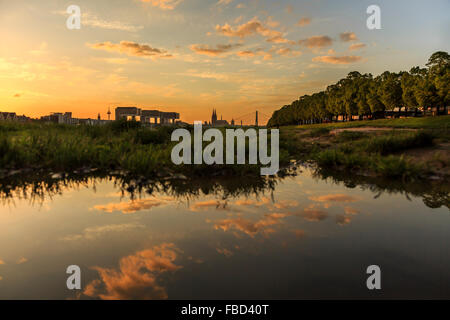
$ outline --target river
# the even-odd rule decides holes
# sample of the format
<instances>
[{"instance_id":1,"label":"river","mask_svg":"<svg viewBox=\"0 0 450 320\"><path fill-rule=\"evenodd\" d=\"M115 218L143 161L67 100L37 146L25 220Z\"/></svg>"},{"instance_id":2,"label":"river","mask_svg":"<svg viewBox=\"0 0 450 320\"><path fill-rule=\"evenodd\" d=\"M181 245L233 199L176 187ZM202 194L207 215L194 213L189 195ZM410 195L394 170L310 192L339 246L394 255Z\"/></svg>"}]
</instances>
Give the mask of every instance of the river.
<instances>
[{"instance_id":1,"label":"river","mask_svg":"<svg viewBox=\"0 0 450 320\"><path fill-rule=\"evenodd\" d=\"M329 299L450 298L450 231L449 188L442 181L428 184L421 182L412 183L372 181L368 178L328 175L307 166L292 169L289 175L278 179L259 179L255 181L247 177L227 180L190 181L185 179L174 181L153 181L125 180L112 177L90 177L30 182L1 180L0 201L0 299ZM77 264L81 270L82 290L68 290L66 286L66 267ZM368 290L366 268L375 264L381 269L381 290Z\"/></svg>"}]
</instances>

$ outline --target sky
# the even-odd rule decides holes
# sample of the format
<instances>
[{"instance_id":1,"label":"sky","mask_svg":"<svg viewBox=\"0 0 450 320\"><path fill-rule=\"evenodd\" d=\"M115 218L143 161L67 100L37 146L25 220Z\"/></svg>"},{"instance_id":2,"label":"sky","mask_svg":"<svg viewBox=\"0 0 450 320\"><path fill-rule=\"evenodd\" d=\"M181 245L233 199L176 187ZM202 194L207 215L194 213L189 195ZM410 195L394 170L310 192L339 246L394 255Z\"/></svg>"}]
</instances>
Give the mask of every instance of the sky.
<instances>
[{"instance_id":1,"label":"sky","mask_svg":"<svg viewBox=\"0 0 450 320\"><path fill-rule=\"evenodd\" d=\"M0 0L0 110L37 117L54 112L72 111L74 117L95 118L99 112L104 119L109 107L112 111L117 106L136 106L140 108L179 112L183 121L210 120L213 107L223 119L249 120L247 115L259 110L262 122L274 111L304 95L323 90L352 71L377 75L386 70L395 71L408 70L415 65L423 66L432 53L439 50L450 51L450 0L342 0L284 0L280 1L260 0L86 0ZM366 25L368 5L377 4L381 10L381 30L369 30ZM76 30L67 29L66 22L69 16L66 11L71 4L81 8L81 28Z\"/></svg>"}]
</instances>

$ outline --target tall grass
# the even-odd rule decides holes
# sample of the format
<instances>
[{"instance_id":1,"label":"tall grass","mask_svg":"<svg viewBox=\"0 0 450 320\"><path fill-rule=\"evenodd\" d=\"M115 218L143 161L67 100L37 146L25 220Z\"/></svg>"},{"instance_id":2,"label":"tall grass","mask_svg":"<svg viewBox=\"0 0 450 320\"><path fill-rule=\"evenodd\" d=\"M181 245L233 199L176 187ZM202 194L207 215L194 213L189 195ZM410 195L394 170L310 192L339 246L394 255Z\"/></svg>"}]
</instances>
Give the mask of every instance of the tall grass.
<instances>
[{"instance_id":1,"label":"tall grass","mask_svg":"<svg viewBox=\"0 0 450 320\"><path fill-rule=\"evenodd\" d=\"M230 166L216 165L212 166L202 165L191 166L187 165L175 166L171 160L171 152L176 142L171 142L171 134L175 127L163 127L153 128L143 127L137 122L118 121L102 126L75 126L37 123L33 124L25 124L0 122L0 169L44 169L56 172L66 172L89 168L94 168L107 172L113 170L121 170L138 175L155 175L163 173L181 173L197 175L215 174L219 172L242 175L259 173L259 165L240 165ZM289 163L289 153L284 150L280 150L280 162ZM249 144L247 139L246 149L248 155ZM204 141L204 146L210 143Z\"/></svg>"},{"instance_id":2,"label":"tall grass","mask_svg":"<svg viewBox=\"0 0 450 320\"><path fill-rule=\"evenodd\" d=\"M395 132L388 135L384 136L375 137L371 138L364 142L364 147L367 152L376 153L380 154L385 155L413 148L428 147L433 145L434 134L428 132L420 131L403 134L405 133L399 134Z\"/></svg>"}]
</instances>

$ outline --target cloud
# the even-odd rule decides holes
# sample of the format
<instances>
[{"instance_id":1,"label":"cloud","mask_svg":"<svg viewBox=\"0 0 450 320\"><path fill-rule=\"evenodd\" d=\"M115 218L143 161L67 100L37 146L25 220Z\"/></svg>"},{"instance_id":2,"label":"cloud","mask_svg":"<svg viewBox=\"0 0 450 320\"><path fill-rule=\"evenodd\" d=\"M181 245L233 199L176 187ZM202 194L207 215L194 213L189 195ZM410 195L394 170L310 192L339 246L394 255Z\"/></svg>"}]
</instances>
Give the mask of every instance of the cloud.
<instances>
[{"instance_id":1,"label":"cloud","mask_svg":"<svg viewBox=\"0 0 450 320\"><path fill-rule=\"evenodd\" d=\"M21 94L20 93L16 93L16 95L15 93L13 97L16 98L20 98L21 96Z\"/></svg>"},{"instance_id":2,"label":"cloud","mask_svg":"<svg viewBox=\"0 0 450 320\"><path fill-rule=\"evenodd\" d=\"M225 248L221 249L222 248L216 248L216 249L219 254L223 254L224 256L228 258L234 255L235 254L231 251Z\"/></svg>"},{"instance_id":3,"label":"cloud","mask_svg":"<svg viewBox=\"0 0 450 320\"><path fill-rule=\"evenodd\" d=\"M82 13L82 26L89 26L99 28L112 30L116 30L132 32L136 32L144 28L143 26L135 26L131 25L118 21L107 21L102 19L91 13Z\"/></svg>"},{"instance_id":4,"label":"cloud","mask_svg":"<svg viewBox=\"0 0 450 320\"><path fill-rule=\"evenodd\" d=\"M217 3L217 5L227 5L234 1L235 0L219 0Z\"/></svg>"},{"instance_id":5,"label":"cloud","mask_svg":"<svg viewBox=\"0 0 450 320\"><path fill-rule=\"evenodd\" d=\"M172 202L174 199L170 197L160 197L158 198L153 198L137 200L127 202L119 203L111 203L104 205L98 205L94 206L94 210L103 211L109 213L115 212L116 211L120 211L125 214L135 213L135 212L143 210L148 210L162 205L166 205Z\"/></svg>"},{"instance_id":6,"label":"cloud","mask_svg":"<svg viewBox=\"0 0 450 320\"><path fill-rule=\"evenodd\" d=\"M177 248L172 244L163 244L146 250L139 251L132 255L122 258L119 263L119 270L99 267L92 268L97 271L100 277L87 285L83 293L89 297L98 298L105 300L132 300L139 299L143 300L162 299L168 299L166 289L158 283L158 277L165 272L174 272L182 267L173 263L177 257Z\"/></svg>"},{"instance_id":7,"label":"cloud","mask_svg":"<svg viewBox=\"0 0 450 320\"><path fill-rule=\"evenodd\" d=\"M240 51L236 54L240 57L245 58L251 58L259 56L263 56L264 58L262 59L267 60L271 60L273 57L271 53L269 52L265 52L265 51L261 49L258 49L254 51L250 50Z\"/></svg>"},{"instance_id":8,"label":"cloud","mask_svg":"<svg viewBox=\"0 0 450 320\"><path fill-rule=\"evenodd\" d=\"M268 234L273 232L272 226L280 224L284 218L288 216L287 214L276 213L266 214L263 219L261 219L255 222L245 219L240 216L233 218L225 219L218 222L213 226L217 230L221 229L226 232L233 229L240 231L252 237L256 236L259 233Z\"/></svg>"},{"instance_id":9,"label":"cloud","mask_svg":"<svg viewBox=\"0 0 450 320\"><path fill-rule=\"evenodd\" d=\"M198 54L201 54L211 56L219 56L230 51L231 51L236 48L242 46L239 44L220 44L215 47L217 48L210 48L210 47L206 45L194 44L195 45L191 45L190 49Z\"/></svg>"},{"instance_id":10,"label":"cloud","mask_svg":"<svg viewBox=\"0 0 450 320\"><path fill-rule=\"evenodd\" d=\"M351 32L343 32L345 33L341 33L340 36L341 41L346 42L354 41L358 40L358 39L355 33Z\"/></svg>"},{"instance_id":11,"label":"cloud","mask_svg":"<svg viewBox=\"0 0 450 320\"><path fill-rule=\"evenodd\" d=\"M226 81L230 78L227 74L221 73L217 73L206 71L208 72L201 72L197 70L193 69L190 69L183 73L179 73L176 75L199 78L204 79L214 79L220 81Z\"/></svg>"},{"instance_id":12,"label":"cloud","mask_svg":"<svg viewBox=\"0 0 450 320\"><path fill-rule=\"evenodd\" d=\"M5 263L1 258L0 261L0 265L4 265Z\"/></svg>"},{"instance_id":13,"label":"cloud","mask_svg":"<svg viewBox=\"0 0 450 320\"><path fill-rule=\"evenodd\" d=\"M294 207L296 207L300 204L297 201L293 200L282 200L275 203L274 202L274 207L278 209L286 209Z\"/></svg>"},{"instance_id":14,"label":"cloud","mask_svg":"<svg viewBox=\"0 0 450 320\"><path fill-rule=\"evenodd\" d=\"M237 5L236 6L237 9L241 9L246 8L246 5L244 3L240 3Z\"/></svg>"},{"instance_id":15,"label":"cloud","mask_svg":"<svg viewBox=\"0 0 450 320\"><path fill-rule=\"evenodd\" d=\"M172 10L176 8L183 0L139 0L142 2L151 4L153 7L157 7L164 10Z\"/></svg>"},{"instance_id":16,"label":"cloud","mask_svg":"<svg viewBox=\"0 0 450 320\"><path fill-rule=\"evenodd\" d=\"M18 259L16 263L18 264L22 264L27 262L28 260L28 259L24 257L20 257L22 258Z\"/></svg>"},{"instance_id":17,"label":"cloud","mask_svg":"<svg viewBox=\"0 0 450 320\"><path fill-rule=\"evenodd\" d=\"M263 197L259 200L250 200L252 199L236 200L234 203L234 205L239 206L248 206L259 207L269 205L271 201L270 200L268 197Z\"/></svg>"},{"instance_id":18,"label":"cloud","mask_svg":"<svg viewBox=\"0 0 450 320\"><path fill-rule=\"evenodd\" d=\"M345 207L344 210L345 210L345 214L350 215L356 215L360 213L360 211L354 208L349 207Z\"/></svg>"},{"instance_id":19,"label":"cloud","mask_svg":"<svg viewBox=\"0 0 450 320\"><path fill-rule=\"evenodd\" d=\"M291 56L298 56L302 55L302 52L300 51L295 51L290 48L286 48L288 47L284 48L280 48L277 52L278 55L286 57Z\"/></svg>"},{"instance_id":20,"label":"cloud","mask_svg":"<svg viewBox=\"0 0 450 320\"><path fill-rule=\"evenodd\" d=\"M84 239L85 240L91 240L96 239L107 233L122 232L132 230L138 228L142 228L142 226L140 225L129 223L131 224L123 224L107 225L95 227L91 227L87 228L80 234L76 234L67 236L61 239L64 241L76 241Z\"/></svg>"},{"instance_id":21,"label":"cloud","mask_svg":"<svg viewBox=\"0 0 450 320\"><path fill-rule=\"evenodd\" d=\"M314 197L309 197L310 200L317 202L335 202L346 203L355 202L359 200L358 198L354 197L344 194L328 194L330 195L326 195Z\"/></svg>"},{"instance_id":22,"label":"cloud","mask_svg":"<svg viewBox=\"0 0 450 320\"><path fill-rule=\"evenodd\" d=\"M349 207L345 207L344 210L345 214L336 215L336 223L342 226L351 223L353 216L354 216L360 213L360 211L354 208Z\"/></svg>"},{"instance_id":23,"label":"cloud","mask_svg":"<svg viewBox=\"0 0 450 320\"><path fill-rule=\"evenodd\" d=\"M354 51L354 50L358 50L363 48L366 47L366 44L362 43L356 43L358 44L353 44L349 46L349 50Z\"/></svg>"},{"instance_id":24,"label":"cloud","mask_svg":"<svg viewBox=\"0 0 450 320\"><path fill-rule=\"evenodd\" d=\"M313 57L312 61L317 62L321 62L331 64L348 64L355 63L361 60L363 58L359 56L319 56L314 58Z\"/></svg>"},{"instance_id":25,"label":"cloud","mask_svg":"<svg viewBox=\"0 0 450 320\"><path fill-rule=\"evenodd\" d=\"M318 209L317 209L312 206L305 208L304 209L302 213L300 213L300 217L301 216L308 221L312 222L316 222L324 220L328 217L328 213L325 211Z\"/></svg>"},{"instance_id":26,"label":"cloud","mask_svg":"<svg viewBox=\"0 0 450 320\"><path fill-rule=\"evenodd\" d=\"M132 32L136 32L144 28L143 26L136 26L128 24L118 21L109 21L105 20L90 12L82 12L82 26L88 26L96 28L125 31ZM69 14L65 11L55 11L52 13L60 15L67 16Z\"/></svg>"},{"instance_id":27,"label":"cloud","mask_svg":"<svg viewBox=\"0 0 450 320\"><path fill-rule=\"evenodd\" d=\"M115 52L132 56L138 57L161 58L169 58L174 57L170 54L165 50L154 48L146 44L141 44L133 42L127 41L122 41L118 44L113 43L109 42L98 43L94 44L87 44L87 46L94 49Z\"/></svg>"},{"instance_id":28,"label":"cloud","mask_svg":"<svg viewBox=\"0 0 450 320\"><path fill-rule=\"evenodd\" d=\"M336 215L336 223L342 226L345 225L350 224L352 219L352 217L347 215L339 214L341 215Z\"/></svg>"},{"instance_id":29,"label":"cloud","mask_svg":"<svg viewBox=\"0 0 450 320\"><path fill-rule=\"evenodd\" d=\"M227 204L226 202L222 203L220 201L216 200L211 200L209 201L197 202L190 206L190 210L193 211L197 211L208 210L212 208L214 208L218 210L227 210Z\"/></svg>"},{"instance_id":30,"label":"cloud","mask_svg":"<svg viewBox=\"0 0 450 320\"><path fill-rule=\"evenodd\" d=\"M292 231L298 239L304 238L305 236L305 231L300 229L297 229Z\"/></svg>"},{"instance_id":31,"label":"cloud","mask_svg":"<svg viewBox=\"0 0 450 320\"><path fill-rule=\"evenodd\" d=\"M301 18L297 23L297 25L301 27L309 25L311 22L311 18L305 17Z\"/></svg>"},{"instance_id":32,"label":"cloud","mask_svg":"<svg viewBox=\"0 0 450 320\"><path fill-rule=\"evenodd\" d=\"M333 41L330 37L326 36L313 36L309 38L302 40L299 41L300 44L307 47L311 49L314 48L321 48L333 45Z\"/></svg>"},{"instance_id":33,"label":"cloud","mask_svg":"<svg viewBox=\"0 0 450 320\"><path fill-rule=\"evenodd\" d=\"M291 42L284 38L282 33L278 31L274 30L269 27L265 25L255 17L251 20L245 23L235 27L231 27L228 23L222 26L218 25L216 27L216 32L225 36L232 37L238 37L243 38L254 35L259 34L266 38L266 42L279 43L286 43ZM274 25L275 22L269 19L268 24Z\"/></svg>"}]
</instances>

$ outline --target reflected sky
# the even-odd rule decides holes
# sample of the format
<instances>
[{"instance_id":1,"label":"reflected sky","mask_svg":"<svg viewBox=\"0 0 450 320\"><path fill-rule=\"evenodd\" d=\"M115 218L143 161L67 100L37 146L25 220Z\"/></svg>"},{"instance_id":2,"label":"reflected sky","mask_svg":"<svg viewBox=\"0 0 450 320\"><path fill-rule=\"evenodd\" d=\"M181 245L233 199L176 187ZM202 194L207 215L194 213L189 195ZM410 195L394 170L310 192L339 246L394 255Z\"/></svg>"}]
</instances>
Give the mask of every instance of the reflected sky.
<instances>
[{"instance_id":1,"label":"reflected sky","mask_svg":"<svg viewBox=\"0 0 450 320\"><path fill-rule=\"evenodd\" d=\"M354 185L318 178L309 168L295 176L282 179L273 189L255 193L240 193L224 196L224 192L199 192L191 195L160 191L132 195L122 192L121 186L107 179L93 179L80 186L69 185L38 202L16 196L9 201L3 201L0 207L0 299L259 299L342 298L450 298L450 213L447 207L432 208L424 203L423 197L393 192L380 193L362 185ZM366 289L366 267L372 264L380 265L382 272L382 291L375 293ZM73 264L79 265L82 271L82 291L69 291L66 287L66 267Z\"/></svg>"}]
</instances>

